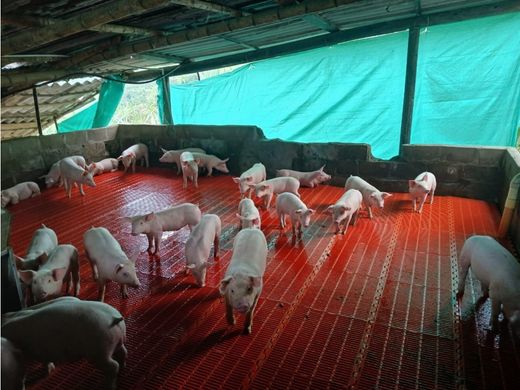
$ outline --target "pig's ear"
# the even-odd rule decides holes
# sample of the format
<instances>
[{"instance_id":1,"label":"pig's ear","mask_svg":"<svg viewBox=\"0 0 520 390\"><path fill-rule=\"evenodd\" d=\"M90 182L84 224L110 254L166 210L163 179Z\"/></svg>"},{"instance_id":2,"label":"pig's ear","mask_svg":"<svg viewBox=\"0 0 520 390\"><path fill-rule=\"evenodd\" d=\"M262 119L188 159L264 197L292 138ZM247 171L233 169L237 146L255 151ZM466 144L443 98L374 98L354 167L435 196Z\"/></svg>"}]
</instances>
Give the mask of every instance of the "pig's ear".
<instances>
[{"instance_id":1,"label":"pig's ear","mask_svg":"<svg viewBox=\"0 0 520 390\"><path fill-rule=\"evenodd\" d=\"M132 255L129 257L129 259L133 264L135 264L138 257L138 253L136 253Z\"/></svg>"},{"instance_id":2,"label":"pig's ear","mask_svg":"<svg viewBox=\"0 0 520 390\"><path fill-rule=\"evenodd\" d=\"M422 181L426 181L427 179L427 175L425 172L424 176L419 180Z\"/></svg>"},{"instance_id":3,"label":"pig's ear","mask_svg":"<svg viewBox=\"0 0 520 390\"><path fill-rule=\"evenodd\" d=\"M163 148L161 146L160 148L162 152L162 153L166 153L168 151Z\"/></svg>"},{"instance_id":4,"label":"pig's ear","mask_svg":"<svg viewBox=\"0 0 520 390\"><path fill-rule=\"evenodd\" d=\"M314 211L316 210L308 208L307 211L312 214L316 212Z\"/></svg>"},{"instance_id":5,"label":"pig's ear","mask_svg":"<svg viewBox=\"0 0 520 390\"><path fill-rule=\"evenodd\" d=\"M219 288L219 291L221 295L225 295L227 288L228 285L232 278L232 276L229 276L221 280Z\"/></svg>"},{"instance_id":6,"label":"pig's ear","mask_svg":"<svg viewBox=\"0 0 520 390\"><path fill-rule=\"evenodd\" d=\"M260 219L258 218L256 218L252 220L252 222L254 225L258 225L260 223Z\"/></svg>"},{"instance_id":7,"label":"pig's ear","mask_svg":"<svg viewBox=\"0 0 520 390\"><path fill-rule=\"evenodd\" d=\"M256 190L256 185L254 184L247 184L249 188L254 190L255 188Z\"/></svg>"},{"instance_id":8,"label":"pig's ear","mask_svg":"<svg viewBox=\"0 0 520 390\"><path fill-rule=\"evenodd\" d=\"M388 197L390 197L393 195L391 194L386 192L382 192L381 195L384 199Z\"/></svg>"},{"instance_id":9,"label":"pig's ear","mask_svg":"<svg viewBox=\"0 0 520 390\"><path fill-rule=\"evenodd\" d=\"M324 165L318 170L322 172L323 172L324 169L326 165Z\"/></svg>"},{"instance_id":10,"label":"pig's ear","mask_svg":"<svg viewBox=\"0 0 520 390\"><path fill-rule=\"evenodd\" d=\"M251 177L253 176L248 176L244 178L246 182L251 182L253 178Z\"/></svg>"},{"instance_id":11,"label":"pig's ear","mask_svg":"<svg viewBox=\"0 0 520 390\"><path fill-rule=\"evenodd\" d=\"M67 270L67 267L62 267L60 268L56 268L52 270L52 276L55 281L63 280Z\"/></svg>"},{"instance_id":12,"label":"pig's ear","mask_svg":"<svg viewBox=\"0 0 520 390\"><path fill-rule=\"evenodd\" d=\"M234 177L232 178L235 183L239 183L240 182L240 178L236 177Z\"/></svg>"},{"instance_id":13,"label":"pig's ear","mask_svg":"<svg viewBox=\"0 0 520 390\"><path fill-rule=\"evenodd\" d=\"M117 158L118 161L122 161L123 157L122 155Z\"/></svg>"},{"instance_id":14,"label":"pig's ear","mask_svg":"<svg viewBox=\"0 0 520 390\"><path fill-rule=\"evenodd\" d=\"M82 176L87 176L89 172L85 169L84 170L82 173Z\"/></svg>"},{"instance_id":15,"label":"pig's ear","mask_svg":"<svg viewBox=\"0 0 520 390\"><path fill-rule=\"evenodd\" d=\"M243 218L240 214L236 213L236 217L237 217L242 220Z\"/></svg>"},{"instance_id":16,"label":"pig's ear","mask_svg":"<svg viewBox=\"0 0 520 390\"><path fill-rule=\"evenodd\" d=\"M229 158L225 158L227 159L220 161L223 163L227 163L225 162L229 161Z\"/></svg>"},{"instance_id":17,"label":"pig's ear","mask_svg":"<svg viewBox=\"0 0 520 390\"><path fill-rule=\"evenodd\" d=\"M124 268L124 264L120 263L116 265L116 269L115 273L117 274L119 272Z\"/></svg>"},{"instance_id":18,"label":"pig's ear","mask_svg":"<svg viewBox=\"0 0 520 390\"><path fill-rule=\"evenodd\" d=\"M150 213L145 216L145 221L149 222L150 221L154 219L155 217L155 213L153 212Z\"/></svg>"},{"instance_id":19,"label":"pig's ear","mask_svg":"<svg viewBox=\"0 0 520 390\"><path fill-rule=\"evenodd\" d=\"M24 284L29 285L31 284L34 276L37 273L31 270L27 270L25 271L18 271L19 278L21 279Z\"/></svg>"},{"instance_id":20,"label":"pig's ear","mask_svg":"<svg viewBox=\"0 0 520 390\"><path fill-rule=\"evenodd\" d=\"M295 212L295 213L300 214L303 212L303 209L297 209Z\"/></svg>"},{"instance_id":21,"label":"pig's ear","mask_svg":"<svg viewBox=\"0 0 520 390\"><path fill-rule=\"evenodd\" d=\"M257 287L257 288L261 287L261 285L262 277L253 277L251 276L249 277L250 281L250 285L253 287Z\"/></svg>"},{"instance_id":22,"label":"pig's ear","mask_svg":"<svg viewBox=\"0 0 520 390\"><path fill-rule=\"evenodd\" d=\"M413 188L417 185L416 184L415 180L410 180L408 181L409 187L409 188Z\"/></svg>"},{"instance_id":23,"label":"pig's ear","mask_svg":"<svg viewBox=\"0 0 520 390\"><path fill-rule=\"evenodd\" d=\"M17 269L23 270L25 265L24 263L25 259L16 255L15 256L15 261Z\"/></svg>"},{"instance_id":24,"label":"pig's ear","mask_svg":"<svg viewBox=\"0 0 520 390\"><path fill-rule=\"evenodd\" d=\"M327 210L328 213L332 213L333 211L334 206L333 205L329 205L331 206L328 206L326 210Z\"/></svg>"}]
</instances>

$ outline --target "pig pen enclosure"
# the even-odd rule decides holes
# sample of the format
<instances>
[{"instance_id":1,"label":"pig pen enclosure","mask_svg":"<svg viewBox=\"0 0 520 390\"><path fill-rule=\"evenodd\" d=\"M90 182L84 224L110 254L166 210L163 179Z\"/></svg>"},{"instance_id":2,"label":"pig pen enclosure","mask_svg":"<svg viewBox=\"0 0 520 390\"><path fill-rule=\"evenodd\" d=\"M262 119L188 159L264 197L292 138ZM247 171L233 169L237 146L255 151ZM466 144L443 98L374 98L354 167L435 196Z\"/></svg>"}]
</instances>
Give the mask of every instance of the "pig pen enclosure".
<instances>
[{"instance_id":1,"label":"pig pen enclosure","mask_svg":"<svg viewBox=\"0 0 520 390\"><path fill-rule=\"evenodd\" d=\"M478 305L479 283L468 277L465 297L459 305L455 298L457 279L457 257L465 238L472 234L496 235L500 216L496 207L488 202L441 195L419 215L411 212L411 203L406 194L396 193L388 199L384 210L377 210L371 221L365 212L345 235L335 235L325 208L341 195L343 189L327 185L301 189L302 200L317 211L301 242L292 242L289 229L281 233L274 208L260 213L269 251L264 286L255 317L251 336L242 334L243 318L238 318L236 327L228 327L218 286L231 256L232 242L238 230L236 212L240 192L229 176L201 177L199 189L182 190L182 178L165 168L139 169L136 174L110 173L97 177L98 186L81 198L75 189L71 200L60 187L43 191L42 196L9 208L13 218L10 242L16 253L24 253L34 230L44 223L55 230L61 243L73 243L81 253L81 299L95 300L98 292L83 250L82 235L90 226L106 226L129 254L138 252L137 269L142 286L123 300L115 283L109 284L105 301L121 311L127 324L128 359L118 378L120 389L149 388L316 388L459 388L519 388L520 349L503 323L500 334L493 334L487 328L490 312L489 302ZM184 244L190 234L187 228L165 234L159 257L148 256L146 236L131 236L129 223L121 218L164 208L182 202L196 202L204 213L216 213L222 220L221 259L209 268L206 288L198 288L191 275L184 275ZM60 364L48 378L44 365L32 364L28 370L27 383L29 389L100 388L103 375L85 361L75 364Z\"/></svg>"}]
</instances>

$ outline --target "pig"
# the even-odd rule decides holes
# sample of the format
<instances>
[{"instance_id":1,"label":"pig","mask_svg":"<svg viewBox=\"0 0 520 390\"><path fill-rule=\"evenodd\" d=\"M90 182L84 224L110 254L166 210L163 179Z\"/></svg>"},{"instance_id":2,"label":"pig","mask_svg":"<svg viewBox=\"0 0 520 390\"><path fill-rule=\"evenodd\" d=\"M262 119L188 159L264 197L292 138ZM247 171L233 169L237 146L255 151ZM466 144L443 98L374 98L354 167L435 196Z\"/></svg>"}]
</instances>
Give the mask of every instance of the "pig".
<instances>
[{"instance_id":1,"label":"pig","mask_svg":"<svg viewBox=\"0 0 520 390\"><path fill-rule=\"evenodd\" d=\"M325 164L320 169L310 172L301 172L288 169L277 170L276 177L292 177L298 179L302 187L309 187L313 188L319 184L326 181L330 180L331 176L324 172Z\"/></svg>"},{"instance_id":2,"label":"pig","mask_svg":"<svg viewBox=\"0 0 520 390\"><path fill-rule=\"evenodd\" d=\"M253 166L241 174L240 177L233 177L233 182L238 183L241 196L243 199L247 190L249 190L248 198L251 198L252 189L250 185L256 184L266 180L266 171L265 166L261 163L255 163Z\"/></svg>"},{"instance_id":3,"label":"pig","mask_svg":"<svg viewBox=\"0 0 520 390\"><path fill-rule=\"evenodd\" d=\"M421 213L425 202L429 193L431 194L430 203L433 204L434 197L434 193L436 188L436 177L430 172L423 172L416 177L415 180L409 180L409 190L410 196L412 200L413 212ZM420 202L419 209L416 208L416 203L418 201Z\"/></svg>"},{"instance_id":4,"label":"pig","mask_svg":"<svg viewBox=\"0 0 520 390\"><path fill-rule=\"evenodd\" d=\"M49 188L57 184L61 187L63 184L63 180L61 176L60 167L60 163L61 159L52 165L47 175L42 176L39 178L45 178L46 187ZM83 156L76 155L74 156L68 156L81 167L84 168L86 167L86 162Z\"/></svg>"},{"instance_id":5,"label":"pig","mask_svg":"<svg viewBox=\"0 0 520 390\"><path fill-rule=\"evenodd\" d=\"M156 213L152 212L148 214L124 218L132 223L132 235L136 236L142 233L147 235L149 245L146 251L151 252L155 242L155 250L153 254L158 253L163 231L171 231L178 230L187 225L188 225L191 231L193 227L199 223L201 219L201 212L198 206L190 203L183 203L161 211Z\"/></svg>"},{"instance_id":6,"label":"pig","mask_svg":"<svg viewBox=\"0 0 520 390\"><path fill-rule=\"evenodd\" d=\"M117 171L119 163L117 159L113 158L107 158L98 162L94 162L90 165L92 168L93 176L99 175L108 172L113 172Z\"/></svg>"},{"instance_id":7,"label":"pig","mask_svg":"<svg viewBox=\"0 0 520 390\"><path fill-rule=\"evenodd\" d=\"M197 162L198 166L205 168L208 172L207 176L212 176L213 168L224 173L230 173L225 163L230 159L228 158L222 160L214 155L210 155L203 153L192 152L194 158Z\"/></svg>"},{"instance_id":8,"label":"pig","mask_svg":"<svg viewBox=\"0 0 520 390\"><path fill-rule=\"evenodd\" d=\"M68 198L71 198L71 193L73 184L79 184L80 195L84 196L85 194L83 190L83 183L91 187L96 187L93 177L93 170L92 166L84 168L79 165L70 157L65 157L67 158L62 159L59 164L61 175Z\"/></svg>"},{"instance_id":9,"label":"pig","mask_svg":"<svg viewBox=\"0 0 520 390\"><path fill-rule=\"evenodd\" d=\"M18 204L20 200L23 200L40 195L40 190L38 185L34 182L29 181L25 182L19 183L12 187L1 191L1 207L5 207L11 203L14 204Z\"/></svg>"},{"instance_id":10,"label":"pig","mask_svg":"<svg viewBox=\"0 0 520 390\"><path fill-rule=\"evenodd\" d=\"M354 226L357 219L358 212L361 207L363 199L361 192L352 188L351 190L346 191L334 205L329 206L327 210L332 214L332 220L336 227L335 234L345 234L352 219Z\"/></svg>"},{"instance_id":11,"label":"pig","mask_svg":"<svg viewBox=\"0 0 520 390\"><path fill-rule=\"evenodd\" d=\"M171 150L169 151L162 148L163 156L159 160L160 162L165 163L175 163L177 167L177 174L180 174L181 168L180 156L184 151L206 154L205 150L198 148L188 148L176 150Z\"/></svg>"},{"instance_id":12,"label":"pig","mask_svg":"<svg viewBox=\"0 0 520 390\"><path fill-rule=\"evenodd\" d=\"M113 280L121 285L121 294L123 298L128 298L127 286L134 288L140 287L140 283L136 274L135 263L137 255L129 259L118 242L106 228L102 227L93 227L84 233L83 237L86 256L90 263L92 269L93 279L98 283L98 299L103 303L105 293L106 283Z\"/></svg>"},{"instance_id":13,"label":"pig","mask_svg":"<svg viewBox=\"0 0 520 390\"><path fill-rule=\"evenodd\" d=\"M46 259L51 252L57 247L58 243L56 233L51 229L42 224L40 228L35 231L24 259L23 257L16 256L16 265L19 270L37 270L42 263L44 256L46 261Z\"/></svg>"},{"instance_id":14,"label":"pig","mask_svg":"<svg viewBox=\"0 0 520 390\"><path fill-rule=\"evenodd\" d=\"M248 198L245 198L240 201L238 209L238 213L236 215L240 220L240 229L245 228L254 228L261 229L261 220L259 212L252 200Z\"/></svg>"},{"instance_id":15,"label":"pig","mask_svg":"<svg viewBox=\"0 0 520 390\"><path fill-rule=\"evenodd\" d=\"M22 352L25 357L44 363L51 362L73 362L86 359L105 374L105 387L116 389L116 379L120 368L125 366L127 351L124 344L126 340L126 328L123 316L113 307L105 303L93 301L84 301L71 297L63 297L54 300L39 304L17 312L8 313L3 316L1 330L3 336L17 346Z\"/></svg>"},{"instance_id":16,"label":"pig","mask_svg":"<svg viewBox=\"0 0 520 390\"><path fill-rule=\"evenodd\" d=\"M20 349L19 349L11 342L2 336L1 341L1 386L2 390L20 390L25 388L24 381L25 383L25 359Z\"/></svg>"},{"instance_id":17,"label":"pig","mask_svg":"<svg viewBox=\"0 0 520 390\"><path fill-rule=\"evenodd\" d=\"M300 182L296 178L290 177L279 177L274 179L265 180L257 184L251 185L250 186L254 191L257 197L263 198L265 208L268 209L273 198L274 194L279 194L285 192L289 192L294 194L299 197L301 196L298 192L300 186Z\"/></svg>"},{"instance_id":18,"label":"pig","mask_svg":"<svg viewBox=\"0 0 520 390\"><path fill-rule=\"evenodd\" d=\"M221 220L217 215L211 214L205 214L201 219L199 223L193 229L185 245L186 269L186 274L190 269L200 288L205 286L207 262L210 252L212 241L214 245L214 259L218 259L219 243L221 231Z\"/></svg>"},{"instance_id":19,"label":"pig","mask_svg":"<svg viewBox=\"0 0 520 390\"><path fill-rule=\"evenodd\" d=\"M285 227L285 216L289 215L291 219L293 237L302 237L302 225L307 228L309 225L311 216L315 211L315 210L308 208L299 197L292 193L284 192L277 197L276 202L276 210L279 217L280 225L282 231Z\"/></svg>"},{"instance_id":20,"label":"pig","mask_svg":"<svg viewBox=\"0 0 520 390\"><path fill-rule=\"evenodd\" d=\"M234 309L245 315L244 331L247 335L251 333L254 313L263 285L263 276L265 272L267 253L268 252L266 239L262 231L254 228L247 228L240 231L234 239L232 256L228 267L219 287L220 294L225 297L226 313L226 318L229 325L235 325L235 320L233 312Z\"/></svg>"},{"instance_id":21,"label":"pig","mask_svg":"<svg viewBox=\"0 0 520 390\"><path fill-rule=\"evenodd\" d=\"M43 264L37 271L29 270L19 270L18 273L21 280L27 285L31 286L32 297L36 303L51 299L61 294L62 286L65 281L65 292L69 294L71 278L73 283L73 292L74 296L78 296L80 289L80 280L78 254L77 250L74 246L66 244L67 245L58 245L45 260Z\"/></svg>"},{"instance_id":22,"label":"pig","mask_svg":"<svg viewBox=\"0 0 520 390\"><path fill-rule=\"evenodd\" d=\"M181 166L183 174L183 189L187 188L187 184L188 178L193 181L195 187L198 188L198 163L199 161L194 158L192 152L183 152L180 156Z\"/></svg>"},{"instance_id":23,"label":"pig","mask_svg":"<svg viewBox=\"0 0 520 390\"><path fill-rule=\"evenodd\" d=\"M121 155L117 159L118 161L122 161L124 168L124 172L126 173L129 167L132 166L132 172L135 173L135 168L137 160L141 160L142 167L145 163L147 168L149 167L149 155L148 148L144 143L139 143L129 147L123 151Z\"/></svg>"},{"instance_id":24,"label":"pig","mask_svg":"<svg viewBox=\"0 0 520 390\"><path fill-rule=\"evenodd\" d=\"M470 266L475 277L480 281L483 298L490 297L492 310L489 325L493 331L497 330L499 314L502 306L504 317L508 319L513 332L520 338L520 264L516 258L493 238L489 236L476 235L468 238L462 248L459 260L459 271L458 298L463 297L466 277Z\"/></svg>"},{"instance_id":25,"label":"pig","mask_svg":"<svg viewBox=\"0 0 520 390\"><path fill-rule=\"evenodd\" d=\"M389 193L380 191L358 176L351 176L347 180L345 184L345 191L352 189L357 189L362 193L363 197L363 202L369 214L369 218L373 218L371 207L379 207L381 210L384 206L384 200L387 198L393 196Z\"/></svg>"}]
</instances>

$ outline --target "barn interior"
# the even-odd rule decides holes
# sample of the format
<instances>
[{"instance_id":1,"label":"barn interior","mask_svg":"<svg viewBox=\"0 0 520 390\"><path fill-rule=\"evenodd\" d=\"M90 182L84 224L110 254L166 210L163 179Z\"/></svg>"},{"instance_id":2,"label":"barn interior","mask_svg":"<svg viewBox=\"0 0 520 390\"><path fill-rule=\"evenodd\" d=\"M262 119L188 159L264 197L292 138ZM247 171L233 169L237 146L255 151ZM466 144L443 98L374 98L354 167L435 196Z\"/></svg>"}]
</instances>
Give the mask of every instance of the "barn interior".
<instances>
[{"instance_id":1,"label":"barn interior","mask_svg":"<svg viewBox=\"0 0 520 390\"><path fill-rule=\"evenodd\" d=\"M115 283L109 284L105 301L123 314L127 329L128 360L118 375L118 388L520 388L520 343L503 320L498 333L489 329L491 302L481 300L480 282L470 274L463 299L457 299L459 253L466 239L474 234L493 236L517 257L520 240L519 217L520 155L515 146L520 120L520 66L518 29L510 28L520 20L520 2L484 0L453 1L439 0L191 1L2 0L2 45L1 190L25 181L37 182L43 194L2 209L2 313L24 306L24 293L14 267L13 254L24 256L34 231L43 223L56 231L60 242L75 245L80 252L81 300L97 300L97 288L84 252L83 233L92 226L106 226L128 254L137 254L136 269L142 286L123 300ZM301 241L294 240L289 229L281 231L275 209L261 210L262 226L268 245L267 269L251 336L241 333L242 317L234 328L227 325L219 285L231 258L234 238L239 230L236 210L241 196L231 178L262 161L270 179L282 168L311 172L324 165L332 180L315 188L301 188L301 199L317 212ZM298 60L305 74L309 72L310 55L319 58L316 70L327 81L359 77L354 85L344 84L346 91L357 89L367 94L361 102L343 96L342 102L331 100L314 116L291 123L300 111L285 110L295 95L271 99L274 109L250 91L257 106L240 117L230 115L241 91L218 82L182 87L170 85L170 77L239 64L264 73L267 81L276 64L282 74L299 71L283 67ZM164 233L160 256L148 255L144 236L132 236L126 217L157 211L182 202L197 203L203 213L218 214L222 221L221 258L210 266L205 288L198 288L191 275L184 275L184 246L190 234L188 229ZM435 112L423 108L426 45L428 34L437 32L450 41L452 29L469 30L476 38L465 43L501 60L485 71L468 56L455 59L457 69L439 62L433 81L445 80L454 94L469 94L463 105L446 98ZM84 197L75 188L70 200L61 187L46 188L43 177L58 159L80 154L89 162L117 156L136 142L149 146L151 168L137 167L137 173L119 171L96 176L97 188L86 188ZM164 94L159 100L162 125L130 124L107 125L106 117L114 108L105 85L121 83L157 83ZM354 174L392 195L371 220L364 209L345 235L335 235L327 208L343 194L346 179ZM27 361L26 388L100 388L104 374L84 360L60 364L49 375L42 363ZM199 188L182 188L182 177L160 160L161 148L172 150L197 146L228 161L229 173L199 178ZM365 49L379 44L387 49L395 42L390 51L402 68L398 78L392 74L367 90L361 89L380 73L346 61L355 44L361 57L372 57ZM423 214L412 213L407 182L426 170L435 174L438 184L433 205L425 204ZM374 111L363 111L363 121L353 115L349 126L332 120L345 100L363 106L396 103L396 107L380 106L390 117ZM469 92L452 80L465 67L469 75L485 74L488 82ZM296 126L310 122L308 131L274 129L253 118L254 113ZM324 50L345 50L334 64L347 63L339 76L324 66ZM279 75L266 89L291 88L311 81L285 81ZM504 51L486 52L485 38L495 43L501 39ZM84 127L59 119L77 110ZM43 128L55 125L57 134L43 135ZM96 101L94 112L81 109ZM190 87L203 91L192 99ZM381 62L378 69L388 70L388 62ZM494 93L502 98L493 107ZM201 108L191 117L192 106Z\"/></svg>"}]
</instances>

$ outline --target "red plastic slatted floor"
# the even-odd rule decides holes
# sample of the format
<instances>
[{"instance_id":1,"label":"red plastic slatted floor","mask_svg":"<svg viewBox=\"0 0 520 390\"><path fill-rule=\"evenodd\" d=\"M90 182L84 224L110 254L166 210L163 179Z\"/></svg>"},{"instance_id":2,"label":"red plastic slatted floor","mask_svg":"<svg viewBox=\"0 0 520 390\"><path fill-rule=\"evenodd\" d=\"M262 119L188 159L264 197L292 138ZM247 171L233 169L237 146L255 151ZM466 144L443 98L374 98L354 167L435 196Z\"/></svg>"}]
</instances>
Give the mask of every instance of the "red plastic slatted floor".
<instances>
[{"instance_id":1,"label":"red plastic slatted floor","mask_svg":"<svg viewBox=\"0 0 520 390\"><path fill-rule=\"evenodd\" d=\"M355 226L350 226L346 236L335 236L325 208L341 195L343 189L330 186L301 189L302 199L318 212L300 242L292 244L289 230L280 235L275 210L262 211L262 227L270 249L263 291L254 320L252 336L241 335L243 318L239 318L236 327L228 329L224 316L224 305L219 296L218 285L231 256L232 241L238 229L235 215L239 198L238 189L229 176L201 177L199 189L182 190L182 180L170 170L156 168L144 171L138 169L138 173L124 175L118 172L97 177L97 189L87 188L85 198L74 189L72 199L67 199L62 188L43 191L42 196L9 208L13 215L11 245L17 254L24 254L34 231L42 222L57 232L60 243L73 243L81 252L81 299L95 299L98 291L83 251L82 235L91 225L108 227L129 254L139 251L137 266L142 288L130 291L130 298L123 301L115 284L108 285L106 302L119 309L126 318L128 355L127 366L119 375L119 389L284 388L444 388L520 389L520 348L503 325L501 335L493 335L487 329L490 310L489 301L478 308L474 305L480 294L479 283L469 277L462 307L456 303L454 296L457 280L457 256L466 237L473 233L495 235L499 215L495 206L481 201L437 196L433 205L426 204L422 215L414 214L406 194L396 194L387 200L385 210L376 210L372 221L364 211ZM186 201L198 203L203 213L217 213L223 221L221 261L210 268L206 288L197 288L191 275L184 276L184 245L189 233L188 228L164 234L160 258L150 258L146 252L147 241L144 236L130 236L130 225L120 218L140 214ZM102 384L102 374L84 362L60 365L48 378L42 365L30 365L27 381L30 389L95 389Z\"/></svg>"}]
</instances>

